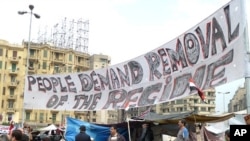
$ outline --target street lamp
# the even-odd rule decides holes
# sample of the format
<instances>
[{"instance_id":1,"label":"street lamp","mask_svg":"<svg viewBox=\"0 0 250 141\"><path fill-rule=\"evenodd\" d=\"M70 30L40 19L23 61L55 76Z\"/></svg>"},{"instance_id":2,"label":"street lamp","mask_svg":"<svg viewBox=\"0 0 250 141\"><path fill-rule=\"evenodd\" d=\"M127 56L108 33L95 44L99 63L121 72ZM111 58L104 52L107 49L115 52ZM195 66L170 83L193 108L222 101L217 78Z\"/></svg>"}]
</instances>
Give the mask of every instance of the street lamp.
<instances>
[{"instance_id":1,"label":"street lamp","mask_svg":"<svg viewBox=\"0 0 250 141\"><path fill-rule=\"evenodd\" d=\"M41 16L35 13L33 13L34 6L33 5L29 5L30 12L24 11L18 11L18 14L21 15L28 14L26 13L30 14L30 18L29 31L28 45L27 50L27 55L26 64L26 68L25 75L28 75L29 64L30 50L31 33L32 19L33 14L35 18L39 19L40 17ZM24 106L24 98L23 100L23 107L22 120L22 124L24 124L25 113ZM25 91L25 88L24 89Z\"/></svg>"},{"instance_id":2,"label":"street lamp","mask_svg":"<svg viewBox=\"0 0 250 141\"><path fill-rule=\"evenodd\" d=\"M218 92L218 94L223 94L223 111L225 114L225 94L230 94L230 92Z\"/></svg>"}]
</instances>

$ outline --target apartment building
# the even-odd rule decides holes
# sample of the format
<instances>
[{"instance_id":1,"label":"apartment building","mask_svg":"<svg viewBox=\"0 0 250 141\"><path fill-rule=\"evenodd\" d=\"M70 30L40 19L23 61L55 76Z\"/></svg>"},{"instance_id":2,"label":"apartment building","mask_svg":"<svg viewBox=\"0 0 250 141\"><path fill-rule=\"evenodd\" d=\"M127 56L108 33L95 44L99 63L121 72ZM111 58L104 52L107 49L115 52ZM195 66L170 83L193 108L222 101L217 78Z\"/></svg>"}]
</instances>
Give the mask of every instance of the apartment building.
<instances>
[{"instance_id":1,"label":"apartment building","mask_svg":"<svg viewBox=\"0 0 250 141\"><path fill-rule=\"evenodd\" d=\"M230 101L228 105L228 112L235 112L247 109L247 103L246 99L247 101L246 92L246 83L244 83L244 87L239 87L235 93L233 97Z\"/></svg>"},{"instance_id":2,"label":"apartment building","mask_svg":"<svg viewBox=\"0 0 250 141\"><path fill-rule=\"evenodd\" d=\"M207 103L202 102L202 101L198 94L193 95L186 97L185 98L172 101L163 103L161 104L157 104L151 107L150 111L159 114L165 114L178 113L192 111L196 112L197 114L206 115L214 114L215 112L215 101L216 97L215 93L215 89L209 89L204 91L206 98ZM147 110L151 106L146 106L148 107L133 108L128 111L130 117L136 117L140 115L141 115L141 113Z\"/></svg>"},{"instance_id":3,"label":"apartment building","mask_svg":"<svg viewBox=\"0 0 250 141\"><path fill-rule=\"evenodd\" d=\"M103 110L99 111L90 111L88 112L90 116L88 118L90 122L97 122L103 124L108 124L117 123L121 121L123 116L122 114L122 110ZM90 68L91 70L100 69L108 67L111 63L111 59L110 56L105 55L101 54L93 54L90 58Z\"/></svg>"},{"instance_id":4,"label":"apartment building","mask_svg":"<svg viewBox=\"0 0 250 141\"><path fill-rule=\"evenodd\" d=\"M4 40L0 40L0 90L2 94L0 98L1 102L0 110L1 112L1 116L0 122L7 122L11 120L21 123L24 118L26 123L40 125L51 123L59 124L63 124L66 116L76 117L83 120L87 120L86 112L78 111L63 111L43 110L27 109L23 109L24 87L24 79L27 74L55 74L66 73L81 72L85 71L90 70L90 55L86 53L76 51L72 49L68 48L59 48L52 46L48 44L41 44L31 43L29 54L30 54L29 60L29 66L26 70L27 60L27 49L28 43L24 41L22 45L17 45L11 44Z\"/></svg>"},{"instance_id":5,"label":"apartment building","mask_svg":"<svg viewBox=\"0 0 250 141\"><path fill-rule=\"evenodd\" d=\"M198 94L196 94L186 97L182 99L175 100L170 102L168 102L161 104L158 107L160 108L156 108L156 112L159 113L173 113L182 112L193 111L197 113L197 114L208 115L215 113L215 101L216 97L215 93L215 89L209 89L204 91L206 98L207 103L202 102L202 101Z\"/></svg>"}]
</instances>

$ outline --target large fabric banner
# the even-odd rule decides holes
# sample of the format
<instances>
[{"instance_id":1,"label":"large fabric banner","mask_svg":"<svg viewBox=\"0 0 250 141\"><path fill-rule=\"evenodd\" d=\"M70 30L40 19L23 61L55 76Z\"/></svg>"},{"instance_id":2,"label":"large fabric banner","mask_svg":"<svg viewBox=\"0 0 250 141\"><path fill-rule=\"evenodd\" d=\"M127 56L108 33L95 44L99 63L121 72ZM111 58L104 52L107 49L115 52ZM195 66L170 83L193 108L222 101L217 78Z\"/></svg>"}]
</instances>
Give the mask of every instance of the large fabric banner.
<instances>
[{"instance_id":1,"label":"large fabric banner","mask_svg":"<svg viewBox=\"0 0 250 141\"><path fill-rule=\"evenodd\" d=\"M245 77L247 68L247 51L246 47L247 39L247 27L245 10L243 0L233 0L192 28L176 38L165 44L151 51L136 58L106 68L78 73L51 75L30 75L26 77L24 101L25 108L36 109L67 110L82 111L124 109L128 106L133 107L141 107L183 98L191 94L189 87L189 79L192 78L197 86L202 90L212 88Z\"/></svg>"}]
</instances>

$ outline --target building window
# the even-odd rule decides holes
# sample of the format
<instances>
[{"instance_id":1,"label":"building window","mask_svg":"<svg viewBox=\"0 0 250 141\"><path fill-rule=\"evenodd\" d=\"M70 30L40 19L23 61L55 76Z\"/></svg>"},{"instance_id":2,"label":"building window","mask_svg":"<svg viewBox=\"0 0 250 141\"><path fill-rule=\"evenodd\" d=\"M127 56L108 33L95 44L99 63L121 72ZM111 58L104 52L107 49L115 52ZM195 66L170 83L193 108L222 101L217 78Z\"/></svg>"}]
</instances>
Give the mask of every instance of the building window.
<instances>
[{"instance_id":1,"label":"building window","mask_svg":"<svg viewBox=\"0 0 250 141\"><path fill-rule=\"evenodd\" d=\"M8 101L8 108L14 108L14 102L15 101L12 100Z\"/></svg>"},{"instance_id":2,"label":"building window","mask_svg":"<svg viewBox=\"0 0 250 141\"><path fill-rule=\"evenodd\" d=\"M11 76L11 82L15 82L16 81L16 77L15 76Z\"/></svg>"},{"instance_id":3,"label":"building window","mask_svg":"<svg viewBox=\"0 0 250 141\"><path fill-rule=\"evenodd\" d=\"M69 66L68 68L68 72L72 72L72 66Z\"/></svg>"},{"instance_id":4,"label":"building window","mask_svg":"<svg viewBox=\"0 0 250 141\"><path fill-rule=\"evenodd\" d=\"M39 118L40 121L43 121L44 119L44 113L40 113Z\"/></svg>"},{"instance_id":5,"label":"building window","mask_svg":"<svg viewBox=\"0 0 250 141\"><path fill-rule=\"evenodd\" d=\"M15 89L14 88L10 88L10 95L14 95Z\"/></svg>"},{"instance_id":6,"label":"building window","mask_svg":"<svg viewBox=\"0 0 250 141\"><path fill-rule=\"evenodd\" d=\"M100 62L105 62L106 64L107 60L108 59L101 58L100 57Z\"/></svg>"},{"instance_id":7,"label":"building window","mask_svg":"<svg viewBox=\"0 0 250 141\"><path fill-rule=\"evenodd\" d=\"M182 101L185 103L183 104L187 104L187 100Z\"/></svg>"},{"instance_id":8,"label":"building window","mask_svg":"<svg viewBox=\"0 0 250 141\"><path fill-rule=\"evenodd\" d=\"M5 95L6 88L4 86L3 89L3 95Z\"/></svg>"},{"instance_id":9,"label":"building window","mask_svg":"<svg viewBox=\"0 0 250 141\"><path fill-rule=\"evenodd\" d=\"M194 99L194 103L198 103L198 99Z\"/></svg>"},{"instance_id":10,"label":"building window","mask_svg":"<svg viewBox=\"0 0 250 141\"><path fill-rule=\"evenodd\" d=\"M198 107L194 107L194 111L198 111Z\"/></svg>"},{"instance_id":11,"label":"building window","mask_svg":"<svg viewBox=\"0 0 250 141\"><path fill-rule=\"evenodd\" d=\"M17 57L17 51L13 51L12 53L14 54L12 54L14 59L15 58Z\"/></svg>"},{"instance_id":12,"label":"building window","mask_svg":"<svg viewBox=\"0 0 250 141\"><path fill-rule=\"evenodd\" d=\"M43 57L46 58L47 58L47 50L44 50L43 53Z\"/></svg>"},{"instance_id":13,"label":"building window","mask_svg":"<svg viewBox=\"0 0 250 141\"><path fill-rule=\"evenodd\" d=\"M180 106L179 111L182 112L183 110L182 106L181 108Z\"/></svg>"},{"instance_id":14,"label":"building window","mask_svg":"<svg viewBox=\"0 0 250 141\"><path fill-rule=\"evenodd\" d=\"M0 48L0 56L3 56L3 50L4 49Z\"/></svg>"},{"instance_id":15,"label":"building window","mask_svg":"<svg viewBox=\"0 0 250 141\"><path fill-rule=\"evenodd\" d=\"M8 114L8 121L11 121L12 119L12 114Z\"/></svg>"},{"instance_id":16,"label":"building window","mask_svg":"<svg viewBox=\"0 0 250 141\"><path fill-rule=\"evenodd\" d=\"M2 61L0 61L0 69L2 69Z\"/></svg>"},{"instance_id":17,"label":"building window","mask_svg":"<svg viewBox=\"0 0 250 141\"><path fill-rule=\"evenodd\" d=\"M206 111L206 107L201 107L201 111Z\"/></svg>"},{"instance_id":18,"label":"building window","mask_svg":"<svg viewBox=\"0 0 250 141\"><path fill-rule=\"evenodd\" d=\"M30 120L30 112L26 112L26 120Z\"/></svg>"},{"instance_id":19,"label":"building window","mask_svg":"<svg viewBox=\"0 0 250 141\"><path fill-rule=\"evenodd\" d=\"M52 122L54 123L56 120L56 113L53 113L52 116Z\"/></svg>"},{"instance_id":20,"label":"building window","mask_svg":"<svg viewBox=\"0 0 250 141\"><path fill-rule=\"evenodd\" d=\"M214 111L212 110L214 109L209 107L208 110L210 112Z\"/></svg>"},{"instance_id":21,"label":"building window","mask_svg":"<svg viewBox=\"0 0 250 141\"><path fill-rule=\"evenodd\" d=\"M94 118L93 117L92 122L96 122L96 118Z\"/></svg>"},{"instance_id":22,"label":"building window","mask_svg":"<svg viewBox=\"0 0 250 141\"><path fill-rule=\"evenodd\" d=\"M183 100L182 99L180 100L176 100L176 104L183 104Z\"/></svg>"},{"instance_id":23,"label":"building window","mask_svg":"<svg viewBox=\"0 0 250 141\"><path fill-rule=\"evenodd\" d=\"M43 63L42 69L45 69L45 71L47 67L47 63L45 62L44 62Z\"/></svg>"},{"instance_id":24,"label":"building window","mask_svg":"<svg viewBox=\"0 0 250 141\"><path fill-rule=\"evenodd\" d=\"M30 55L31 57L35 56L35 50L31 49L30 51Z\"/></svg>"},{"instance_id":25,"label":"building window","mask_svg":"<svg viewBox=\"0 0 250 141\"><path fill-rule=\"evenodd\" d=\"M72 54L69 54L69 61L72 61Z\"/></svg>"},{"instance_id":26,"label":"building window","mask_svg":"<svg viewBox=\"0 0 250 141\"><path fill-rule=\"evenodd\" d=\"M4 106L4 100L2 100L1 107L2 109Z\"/></svg>"}]
</instances>

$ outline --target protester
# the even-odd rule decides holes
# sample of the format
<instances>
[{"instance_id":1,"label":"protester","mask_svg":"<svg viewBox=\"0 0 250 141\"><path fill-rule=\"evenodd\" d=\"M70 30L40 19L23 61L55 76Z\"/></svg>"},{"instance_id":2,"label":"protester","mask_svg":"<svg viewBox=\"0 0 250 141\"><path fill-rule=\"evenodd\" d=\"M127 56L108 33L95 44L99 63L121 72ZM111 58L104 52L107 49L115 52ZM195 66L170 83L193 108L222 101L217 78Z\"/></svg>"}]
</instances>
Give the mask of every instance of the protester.
<instances>
[{"instance_id":1,"label":"protester","mask_svg":"<svg viewBox=\"0 0 250 141\"><path fill-rule=\"evenodd\" d=\"M75 137L75 141L91 141L91 139L89 135L85 133L86 129L87 128L83 125L81 126L80 127L80 133L78 133Z\"/></svg>"},{"instance_id":2,"label":"protester","mask_svg":"<svg viewBox=\"0 0 250 141\"><path fill-rule=\"evenodd\" d=\"M189 139L189 133L186 127L185 128L186 123L185 119L181 119L181 121L180 119L178 123L179 129L176 139L174 140L176 141L188 141Z\"/></svg>"},{"instance_id":3,"label":"protester","mask_svg":"<svg viewBox=\"0 0 250 141\"><path fill-rule=\"evenodd\" d=\"M51 141L50 137L49 137L46 135L47 136L43 136L41 139L41 141Z\"/></svg>"},{"instance_id":4,"label":"protester","mask_svg":"<svg viewBox=\"0 0 250 141\"><path fill-rule=\"evenodd\" d=\"M143 124L142 125L142 133L139 141L153 141L154 139L153 131L152 130L150 124L145 123Z\"/></svg>"},{"instance_id":5,"label":"protester","mask_svg":"<svg viewBox=\"0 0 250 141\"><path fill-rule=\"evenodd\" d=\"M19 128L17 130L21 131L22 135L21 141L29 141L29 136L28 135L24 133L25 132L23 131L27 129ZM25 126L24 128L26 128Z\"/></svg>"},{"instance_id":6,"label":"protester","mask_svg":"<svg viewBox=\"0 0 250 141\"><path fill-rule=\"evenodd\" d=\"M230 141L230 130L229 129L225 131L225 141Z\"/></svg>"},{"instance_id":7,"label":"protester","mask_svg":"<svg viewBox=\"0 0 250 141\"><path fill-rule=\"evenodd\" d=\"M9 130L9 135L11 135L11 132L14 128L15 122L14 121L10 121Z\"/></svg>"},{"instance_id":8,"label":"protester","mask_svg":"<svg viewBox=\"0 0 250 141\"><path fill-rule=\"evenodd\" d=\"M110 136L109 136L107 141L126 141L123 135L119 134L117 131L117 127L114 125L110 127Z\"/></svg>"},{"instance_id":9,"label":"protester","mask_svg":"<svg viewBox=\"0 0 250 141\"><path fill-rule=\"evenodd\" d=\"M23 134L21 130L17 129L13 130L12 130L10 138L10 141L22 141L22 136Z\"/></svg>"},{"instance_id":10,"label":"protester","mask_svg":"<svg viewBox=\"0 0 250 141\"><path fill-rule=\"evenodd\" d=\"M32 133L33 129L29 126L26 128L28 128L27 131L28 133L27 134L29 138L29 141L32 141L33 139Z\"/></svg>"}]
</instances>

